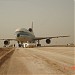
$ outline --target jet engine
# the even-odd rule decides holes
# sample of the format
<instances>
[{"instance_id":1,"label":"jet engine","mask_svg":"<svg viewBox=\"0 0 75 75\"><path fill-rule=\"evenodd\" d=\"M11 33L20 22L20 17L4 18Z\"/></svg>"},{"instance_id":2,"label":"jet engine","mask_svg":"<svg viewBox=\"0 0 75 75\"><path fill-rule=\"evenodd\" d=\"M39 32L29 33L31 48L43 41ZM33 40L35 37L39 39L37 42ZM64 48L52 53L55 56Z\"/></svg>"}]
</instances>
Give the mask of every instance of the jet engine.
<instances>
[{"instance_id":1,"label":"jet engine","mask_svg":"<svg viewBox=\"0 0 75 75\"><path fill-rule=\"evenodd\" d=\"M46 43L49 44L51 43L51 40L50 39L46 39Z\"/></svg>"},{"instance_id":2,"label":"jet engine","mask_svg":"<svg viewBox=\"0 0 75 75\"><path fill-rule=\"evenodd\" d=\"M29 31L32 32L33 31L32 28L29 28Z\"/></svg>"},{"instance_id":3,"label":"jet engine","mask_svg":"<svg viewBox=\"0 0 75 75\"><path fill-rule=\"evenodd\" d=\"M10 41L9 40L5 40L4 43L4 45L9 45L10 43Z\"/></svg>"}]
</instances>

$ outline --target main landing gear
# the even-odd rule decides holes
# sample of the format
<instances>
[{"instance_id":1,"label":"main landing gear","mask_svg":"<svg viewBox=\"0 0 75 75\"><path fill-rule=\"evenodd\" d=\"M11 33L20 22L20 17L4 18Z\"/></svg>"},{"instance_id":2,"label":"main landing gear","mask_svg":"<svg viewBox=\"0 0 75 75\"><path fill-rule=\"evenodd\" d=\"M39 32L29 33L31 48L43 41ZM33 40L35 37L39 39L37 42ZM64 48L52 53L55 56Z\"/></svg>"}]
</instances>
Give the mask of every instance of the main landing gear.
<instances>
[{"instance_id":1,"label":"main landing gear","mask_svg":"<svg viewBox=\"0 0 75 75\"><path fill-rule=\"evenodd\" d=\"M38 42L37 47L41 47L40 41L38 39Z\"/></svg>"},{"instance_id":2,"label":"main landing gear","mask_svg":"<svg viewBox=\"0 0 75 75\"><path fill-rule=\"evenodd\" d=\"M37 44L37 47L41 47L41 44Z\"/></svg>"}]
</instances>

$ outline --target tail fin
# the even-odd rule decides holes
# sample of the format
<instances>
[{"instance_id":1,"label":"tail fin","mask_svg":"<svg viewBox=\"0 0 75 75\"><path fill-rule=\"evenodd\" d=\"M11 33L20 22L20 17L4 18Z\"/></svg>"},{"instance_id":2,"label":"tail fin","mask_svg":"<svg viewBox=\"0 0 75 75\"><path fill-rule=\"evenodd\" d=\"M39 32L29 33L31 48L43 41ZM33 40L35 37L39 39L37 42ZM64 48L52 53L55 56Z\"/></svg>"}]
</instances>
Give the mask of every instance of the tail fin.
<instances>
[{"instance_id":1,"label":"tail fin","mask_svg":"<svg viewBox=\"0 0 75 75\"><path fill-rule=\"evenodd\" d=\"M33 20L32 22L32 32L33 30Z\"/></svg>"},{"instance_id":2,"label":"tail fin","mask_svg":"<svg viewBox=\"0 0 75 75\"><path fill-rule=\"evenodd\" d=\"M34 35L33 26L33 20L32 23L32 32Z\"/></svg>"}]
</instances>

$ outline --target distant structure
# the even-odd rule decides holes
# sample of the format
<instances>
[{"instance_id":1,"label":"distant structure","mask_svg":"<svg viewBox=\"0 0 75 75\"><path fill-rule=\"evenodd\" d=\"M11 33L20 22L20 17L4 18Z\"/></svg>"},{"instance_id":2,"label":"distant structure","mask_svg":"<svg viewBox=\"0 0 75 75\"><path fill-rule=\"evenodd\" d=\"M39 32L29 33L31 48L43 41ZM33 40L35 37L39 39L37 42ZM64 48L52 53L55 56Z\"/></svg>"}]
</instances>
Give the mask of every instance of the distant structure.
<instances>
[{"instance_id":1,"label":"distant structure","mask_svg":"<svg viewBox=\"0 0 75 75\"><path fill-rule=\"evenodd\" d=\"M73 43L69 43L69 44L66 45L68 46L75 46Z\"/></svg>"}]
</instances>

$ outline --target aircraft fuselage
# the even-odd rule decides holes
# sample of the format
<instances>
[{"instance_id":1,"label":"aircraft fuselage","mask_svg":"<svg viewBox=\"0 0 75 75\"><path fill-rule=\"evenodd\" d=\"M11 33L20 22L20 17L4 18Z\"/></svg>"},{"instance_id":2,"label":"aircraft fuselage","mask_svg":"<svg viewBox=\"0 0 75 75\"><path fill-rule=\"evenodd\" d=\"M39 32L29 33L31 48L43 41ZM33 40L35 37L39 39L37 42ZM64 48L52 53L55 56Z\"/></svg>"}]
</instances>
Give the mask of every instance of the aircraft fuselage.
<instances>
[{"instance_id":1,"label":"aircraft fuselage","mask_svg":"<svg viewBox=\"0 0 75 75\"><path fill-rule=\"evenodd\" d=\"M33 42L33 40L35 37L33 33L34 32L31 32L24 28L20 28L22 29L17 29L16 32L16 39L18 42L25 43L28 41L29 42Z\"/></svg>"}]
</instances>

